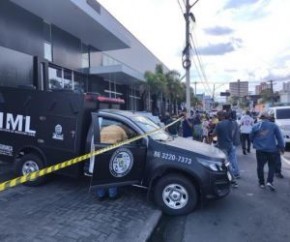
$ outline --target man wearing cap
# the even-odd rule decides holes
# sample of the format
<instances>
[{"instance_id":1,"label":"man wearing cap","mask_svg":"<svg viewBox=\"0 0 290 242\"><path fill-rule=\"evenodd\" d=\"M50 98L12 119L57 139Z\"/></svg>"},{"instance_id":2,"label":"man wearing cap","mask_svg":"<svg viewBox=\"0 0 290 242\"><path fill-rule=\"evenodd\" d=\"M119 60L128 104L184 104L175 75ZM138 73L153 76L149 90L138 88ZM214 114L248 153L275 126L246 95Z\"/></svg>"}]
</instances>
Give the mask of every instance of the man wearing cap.
<instances>
[{"instance_id":1,"label":"man wearing cap","mask_svg":"<svg viewBox=\"0 0 290 242\"><path fill-rule=\"evenodd\" d=\"M273 182L276 164L276 156L277 152L284 153L284 144L282 136L280 131L277 125L270 121L270 115L266 112L262 112L259 116L259 121L254 125L250 134L250 138L253 143L253 147L256 149L257 169L257 173L259 181L260 188L265 188L264 171L264 167L267 162L268 164L268 174L266 186L272 191L275 191L275 187L273 186Z\"/></svg>"}]
</instances>

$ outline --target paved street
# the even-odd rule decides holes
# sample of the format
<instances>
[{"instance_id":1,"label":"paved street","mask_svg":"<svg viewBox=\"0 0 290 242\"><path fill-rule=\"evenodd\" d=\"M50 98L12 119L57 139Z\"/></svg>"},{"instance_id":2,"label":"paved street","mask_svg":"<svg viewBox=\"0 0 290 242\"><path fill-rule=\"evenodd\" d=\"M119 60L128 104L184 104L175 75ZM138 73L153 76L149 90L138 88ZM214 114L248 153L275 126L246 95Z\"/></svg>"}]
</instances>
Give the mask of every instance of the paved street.
<instances>
[{"instance_id":1,"label":"paved street","mask_svg":"<svg viewBox=\"0 0 290 242\"><path fill-rule=\"evenodd\" d=\"M260 189L257 184L256 163L254 151L249 155L242 155L240 150L238 154L242 177L239 181L239 189L233 189L230 195L224 199L210 202L201 209L199 209L187 216L177 217L164 217L161 224L160 223L155 232L155 238L149 242L196 242L233 242L231 241L240 242L273 242L290 242L290 202L290 163L283 162L283 169L284 179L275 178L274 183L277 189L276 192ZM290 153L286 152L285 157L290 159Z\"/></svg>"},{"instance_id":2,"label":"paved street","mask_svg":"<svg viewBox=\"0 0 290 242\"><path fill-rule=\"evenodd\" d=\"M115 201L105 201L101 202L97 201L94 195L88 192L89 184L89 180L78 181L64 177L58 176L45 186L31 188L23 186L19 186L0 193L0 225L1 229L0 234L0 241L23 242L30 241L46 241L50 242L57 241L122 241L127 242L134 241L145 241L156 224L161 214L154 206L151 202L147 201L146 192L143 190L131 187L123 190L124 195L119 199ZM2 163L1 168L3 180L3 167L7 169L6 165Z\"/></svg>"},{"instance_id":3,"label":"paved street","mask_svg":"<svg viewBox=\"0 0 290 242\"><path fill-rule=\"evenodd\" d=\"M89 180L85 179L79 181L61 176L57 176L45 186L31 188L23 186L19 186L5 191L0 194L1 218L0 225L1 229L0 236L0 241L110 241L146 241L161 216L160 211L155 208L154 204L146 199L146 191L131 187L122 190L123 196L117 201L109 201L98 202L93 194L88 192ZM273 241L282 242L290 241L289 221L290 213L290 164L286 163L290 155L289 151L285 154L286 160L283 161L283 172L286 179L275 179L276 193L261 189L257 186L255 153L245 156L239 150L239 158L242 178L239 182L239 188L234 190L227 198L216 201L211 201L188 216L172 217L164 216L156 231L160 233L149 241L183 242L232 241ZM11 177L7 172L10 168L6 163L0 163L0 174L1 182Z\"/></svg>"}]
</instances>

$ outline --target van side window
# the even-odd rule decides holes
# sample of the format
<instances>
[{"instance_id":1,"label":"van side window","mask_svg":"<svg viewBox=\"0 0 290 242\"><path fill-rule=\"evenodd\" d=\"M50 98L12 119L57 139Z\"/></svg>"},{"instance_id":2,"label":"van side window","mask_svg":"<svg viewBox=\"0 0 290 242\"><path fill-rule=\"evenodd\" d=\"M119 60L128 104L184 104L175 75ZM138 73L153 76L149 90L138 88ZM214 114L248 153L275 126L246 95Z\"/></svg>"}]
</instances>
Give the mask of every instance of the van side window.
<instances>
[{"instance_id":1,"label":"van side window","mask_svg":"<svg viewBox=\"0 0 290 242\"><path fill-rule=\"evenodd\" d=\"M112 144L120 142L136 136L138 134L137 133L125 124L119 121L114 120L101 117L99 117L100 137L100 143L107 144Z\"/></svg>"}]
</instances>

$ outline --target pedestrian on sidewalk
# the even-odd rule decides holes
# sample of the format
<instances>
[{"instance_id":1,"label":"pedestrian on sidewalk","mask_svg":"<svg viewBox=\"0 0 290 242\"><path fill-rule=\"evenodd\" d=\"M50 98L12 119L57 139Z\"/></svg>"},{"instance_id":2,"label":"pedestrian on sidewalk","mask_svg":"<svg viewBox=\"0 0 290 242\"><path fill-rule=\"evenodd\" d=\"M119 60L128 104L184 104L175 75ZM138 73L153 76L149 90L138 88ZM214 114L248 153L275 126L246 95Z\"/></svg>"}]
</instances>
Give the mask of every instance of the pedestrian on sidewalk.
<instances>
[{"instance_id":1,"label":"pedestrian on sidewalk","mask_svg":"<svg viewBox=\"0 0 290 242\"><path fill-rule=\"evenodd\" d=\"M238 125L236 121L231 119L231 115L222 110L217 113L217 114L219 121L216 126L214 131L213 134L217 136L217 147L223 151L226 155L229 161L230 165L230 171L233 177L232 184L234 188L238 187L237 179L241 176L240 175L237 159L236 152L236 146L239 139L240 139L239 134L239 130Z\"/></svg>"},{"instance_id":2,"label":"pedestrian on sidewalk","mask_svg":"<svg viewBox=\"0 0 290 242\"><path fill-rule=\"evenodd\" d=\"M264 171L264 167L267 162L268 165L268 174L266 186L268 188L272 191L276 190L273 184L274 176L277 160L277 152L284 153L284 144L282 136L280 131L277 125L270 121L270 115L266 112L262 112L259 117L260 120L254 125L251 133L250 134L250 138L253 143L253 146L256 150L257 168L257 172L259 183L260 188L265 188Z\"/></svg>"},{"instance_id":3,"label":"pedestrian on sidewalk","mask_svg":"<svg viewBox=\"0 0 290 242\"><path fill-rule=\"evenodd\" d=\"M251 151L251 147L250 134L252 130L252 126L254 125L254 121L252 117L250 116L250 112L246 110L246 114L242 116L242 117L240 120L240 128L241 140L243 152L244 156L245 155Z\"/></svg>"}]
</instances>

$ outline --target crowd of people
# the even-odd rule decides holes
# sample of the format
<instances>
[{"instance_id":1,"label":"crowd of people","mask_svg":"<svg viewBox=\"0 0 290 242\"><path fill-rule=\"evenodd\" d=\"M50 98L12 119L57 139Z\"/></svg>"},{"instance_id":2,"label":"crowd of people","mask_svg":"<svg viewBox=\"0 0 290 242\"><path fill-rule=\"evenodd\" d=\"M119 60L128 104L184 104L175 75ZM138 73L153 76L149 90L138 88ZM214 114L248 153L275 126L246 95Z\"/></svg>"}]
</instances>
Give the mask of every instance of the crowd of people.
<instances>
[{"instance_id":1,"label":"crowd of people","mask_svg":"<svg viewBox=\"0 0 290 242\"><path fill-rule=\"evenodd\" d=\"M260 188L268 188L272 191L276 191L273 183L274 177L283 178L281 171L281 154L283 154L285 146L281 132L274 121L274 117L269 115L267 112L262 112L258 117L258 119L254 119L249 111L246 111L238 122L236 117L235 112L222 110L218 111L216 115L211 116L207 114L196 111L195 113L191 112L190 115L185 110L178 115L184 117L180 123L176 123L173 127L168 127L168 132L175 136L178 135L191 139L209 144L214 145L220 149L225 153L230 164L230 170L232 177L232 185L235 189L239 186L237 181L240 177L240 173L237 156L237 147L240 145L244 156L251 153L251 146L256 150L257 170L257 175ZM178 116L170 117L167 113L164 123L168 124L175 120ZM264 171L265 164L268 164L268 173L266 182L265 184Z\"/></svg>"}]
</instances>

